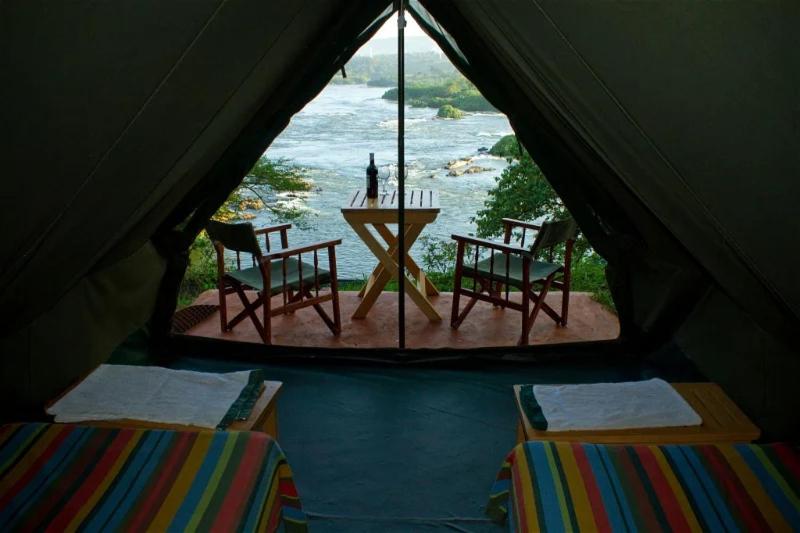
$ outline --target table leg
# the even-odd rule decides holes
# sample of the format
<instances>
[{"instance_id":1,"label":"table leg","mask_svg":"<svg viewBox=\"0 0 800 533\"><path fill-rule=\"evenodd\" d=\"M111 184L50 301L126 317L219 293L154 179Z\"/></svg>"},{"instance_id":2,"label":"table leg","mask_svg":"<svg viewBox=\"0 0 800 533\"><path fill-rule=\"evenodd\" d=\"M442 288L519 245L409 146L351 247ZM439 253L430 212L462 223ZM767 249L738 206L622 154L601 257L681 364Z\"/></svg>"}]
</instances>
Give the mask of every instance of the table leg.
<instances>
[{"instance_id":1,"label":"table leg","mask_svg":"<svg viewBox=\"0 0 800 533\"><path fill-rule=\"evenodd\" d=\"M379 263L365 287L362 301L351 317L355 319L365 318L367 314L376 301L378 297L392 277L397 277L396 245L389 247L388 251L384 250L380 244L369 231L365 224L351 224L354 230L378 259ZM421 232L422 228L417 228L407 224L406 231L406 238L409 247L416 239ZM394 272L384 266L384 256L388 258L390 263L394 265Z\"/></svg>"},{"instance_id":2,"label":"table leg","mask_svg":"<svg viewBox=\"0 0 800 533\"><path fill-rule=\"evenodd\" d=\"M421 269L408 252L405 257L405 262L407 270L419 281L421 280L425 287L425 292L427 296L439 295L439 291L431 281L423 274ZM394 253L393 251L397 246L397 238L385 224L373 224L377 231L390 247L390 253Z\"/></svg>"},{"instance_id":3,"label":"table leg","mask_svg":"<svg viewBox=\"0 0 800 533\"><path fill-rule=\"evenodd\" d=\"M362 301L354 313L352 318L364 318L377 299L380 293L391 278L398 278L398 267L397 260L385 250L369 231L363 223L349 223L355 232L364 242L370 250L378 259L384 269L370 286L366 288ZM441 318L426 297L414 283L405 283L406 293L431 321L440 321ZM424 224L409 224L406 228L406 252L422 231Z\"/></svg>"},{"instance_id":4,"label":"table leg","mask_svg":"<svg viewBox=\"0 0 800 533\"><path fill-rule=\"evenodd\" d=\"M373 224L373 225L383 237L389 246L388 253L393 257L395 256L397 247L397 240L384 224ZM383 265L379 262L365 283L360 290L358 294L359 297L363 297L368 288L369 287L376 283L376 281L385 271ZM383 228L388 234L391 237L392 241L388 240L382 231L379 226Z\"/></svg>"},{"instance_id":5,"label":"table leg","mask_svg":"<svg viewBox=\"0 0 800 533\"><path fill-rule=\"evenodd\" d=\"M521 420L518 420L516 435L517 437L517 443L523 443L527 441L527 438L526 438L523 424Z\"/></svg>"},{"instance_id":6,"label":"table leg","mask_svg":"<svg viewBox=\"0 0 800 533\"><path fill-rule=\"evenodd\" d=\"M271 409L266 418L262 427L262 431L272 436L274 440L278 440L278 430L277 415L277 411L274 407L273 409Z\"/></svg>"}]
</instances>

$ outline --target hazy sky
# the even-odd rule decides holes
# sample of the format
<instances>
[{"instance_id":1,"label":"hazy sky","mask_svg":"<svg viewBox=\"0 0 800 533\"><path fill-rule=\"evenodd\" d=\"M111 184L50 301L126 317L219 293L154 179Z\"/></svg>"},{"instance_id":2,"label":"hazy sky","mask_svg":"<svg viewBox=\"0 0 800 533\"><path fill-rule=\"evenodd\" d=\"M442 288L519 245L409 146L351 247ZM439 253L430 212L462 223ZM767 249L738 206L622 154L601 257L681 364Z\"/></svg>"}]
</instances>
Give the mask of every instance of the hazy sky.
<instances>
[{"instance_id":1,"label":"hazy sky","mask_svg":"<svg viewBox=\"0 0 800 533\"><path fill-rule=\"evenodd\" d=\"M384 24L373 37L374 39L391 38L397 38L397 14L387 20ZM421 36L426 35L418 25L411 15L407 13L406 18L405 37Z\"/></svg>"}]
</instances>

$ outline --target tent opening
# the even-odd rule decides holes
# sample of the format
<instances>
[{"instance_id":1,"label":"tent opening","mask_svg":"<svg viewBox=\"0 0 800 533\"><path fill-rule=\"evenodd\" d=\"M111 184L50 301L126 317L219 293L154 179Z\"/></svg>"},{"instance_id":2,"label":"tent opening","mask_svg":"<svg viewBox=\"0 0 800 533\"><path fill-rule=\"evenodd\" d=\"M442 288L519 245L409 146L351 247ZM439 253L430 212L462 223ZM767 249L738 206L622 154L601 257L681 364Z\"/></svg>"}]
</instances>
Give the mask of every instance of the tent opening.
<instances>
[{"instance_id":1,"label":"tent opening","mask_svg":"<svg viewBox=\"0 0 800 533\"><path fill-rule=\"evenodd\" d=\"M329 273L320 285L319 269L336 272L340 330L334 335L332 302L322 304L327 321L311 308L271 316L269 343L282 346L344 348L401 348L399 323L404 315L407 348L483 348L615 340L620 328L604 273L606 263L580 231L529 257L542 223L571 220L572 216L515 132L507 117L488 101L440 48L450 41L431 38L433 18L415 12L404 31L405 118L400 121L398 105L398 15L388 18L311 102L292 118L213 216L213 220L228 224L250 223L256 228L284 228L256 237L263 254L337 241L335 248L323 247L292 256L273 256L271 313L297 298L301 282L312 287L313 299L333 291ZM261 277L250 255L227 248L218 258L213 234L202 231L191 246L174 325L175 334L263 344L263 305L254 305L255 322L233 285L219 287L221 258L225 275ZM402 178L406 191L406 238L410 240L404 313L399 308L397 275L389 274L381 253L399 249L398 186ZM373 153L378 182L376 201L365 196L365 170ZM400 167L398 144L401 123L405 162ZM523 266L536 283L520 284ZM251 284L245 288L249 302L258 299ZM547 282L549 286L541 307L535 302ZM301 278L295 266L299 260L306 271ZM478 264L481 276L469 276ZM459 273L459 293L453 290ZM526 331L523 313L531 324Z\"/></svg>"}]
</instances>

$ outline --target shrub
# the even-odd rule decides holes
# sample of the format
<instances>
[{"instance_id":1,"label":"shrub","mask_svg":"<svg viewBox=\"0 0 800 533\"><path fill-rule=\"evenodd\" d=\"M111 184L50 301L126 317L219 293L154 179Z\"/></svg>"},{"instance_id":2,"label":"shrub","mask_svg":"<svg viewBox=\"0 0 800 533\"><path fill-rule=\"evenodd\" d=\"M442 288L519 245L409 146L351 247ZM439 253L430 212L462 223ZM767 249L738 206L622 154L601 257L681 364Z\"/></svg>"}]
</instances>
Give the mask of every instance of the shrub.
<instances>
[{"instance_id":1,"label":"shrub","mask_svg":"<svg viewBox=\"0 0 800 533\"><path fill-rule=\"evenodd\" d=\"M499 157L503 157L513 159L518 159L523 156L524 150L518 142L516 137L514 134L510 134L503 137L496 143L492 147L489 151L490 154Z\"/></svg>"},{"instance_id":2,"label":"shrub","mask_svg":"<svg viewBox=\"0 0 800 533\"><path fill-rule=\"evenodd\" d=\"M463 118L464 114L461 110L448 104L445 104L439 108L437 113L437 117L447 119L459 119Z\"/></svg>"},{"instance_id":3,"label":"shrub","mask_svg":"<svg viewBox=\"0 0 800 533\"><path fill-rule=\"evenodd\" d=\"M191 304L201 292L217 287L217 276L216 253L212 243L204 230L195 240L189 250L189 263L179 290L178 305L184 307Z\"/></svg>"},{"instance_id":4,"label":"shrub","mask_svg":"<svg viewBox=\"0 0 800 533\"><path fill-rule=\"evenodd\" d=\"M502 218L513 218L521 220L533 220L545 217L560 219L566 217L568 213L542 172L527 153L523 153L522 159L511 163L496 180L496 184L489 192L484 209L480 210L474 220L477 224L477 235L486 238L502 235L503 229Z\"/></svg>"}]
</instances>

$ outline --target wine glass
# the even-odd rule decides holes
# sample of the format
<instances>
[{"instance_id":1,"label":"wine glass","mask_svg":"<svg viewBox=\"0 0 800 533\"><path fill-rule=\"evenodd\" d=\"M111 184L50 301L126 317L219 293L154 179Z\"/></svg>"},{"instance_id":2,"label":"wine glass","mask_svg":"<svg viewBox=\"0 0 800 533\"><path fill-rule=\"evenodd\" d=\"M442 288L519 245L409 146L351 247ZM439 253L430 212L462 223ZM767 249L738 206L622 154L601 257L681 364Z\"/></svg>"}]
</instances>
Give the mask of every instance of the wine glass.
<instances>
[{"instance_id":1,"label":"wine glass","mask_svg":"<svg viewBox=\"0 0 800 533\"><path fill-rule=\"evenodd\" d=\"M386 195L386 186L393 173L392 165L388 164L387 165L383 165L378 168L378 177L382 184L382 193Z\"/></svg>"}]
</instances>

